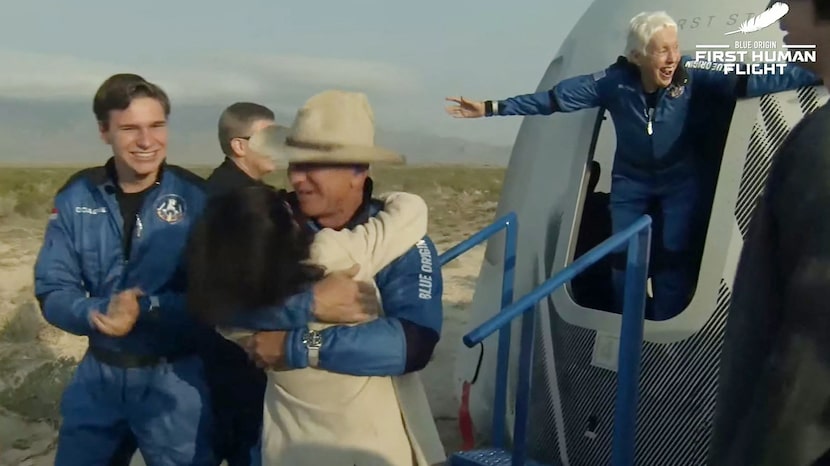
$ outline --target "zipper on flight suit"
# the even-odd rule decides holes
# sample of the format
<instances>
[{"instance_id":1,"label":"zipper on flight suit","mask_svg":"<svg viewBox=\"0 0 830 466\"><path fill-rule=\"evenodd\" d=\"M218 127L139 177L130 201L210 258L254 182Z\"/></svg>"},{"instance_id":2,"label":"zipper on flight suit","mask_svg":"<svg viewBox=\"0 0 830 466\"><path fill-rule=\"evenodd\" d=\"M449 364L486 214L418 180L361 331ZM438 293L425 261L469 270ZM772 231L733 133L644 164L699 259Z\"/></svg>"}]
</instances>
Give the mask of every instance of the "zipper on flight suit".
<instances>
[{"instance_id":1,"label":"zipper on flight suit","mask_svg":"<svg viewBox=\"0 0 830 466\"><path fill-rule=\"evenodd\" d=\"M647 119L646 131L649 136L653 135L653 128L654 116L657 109L665 91L664 89L659 89L655 98L653 107L649 107L648 97L643 95L643 103L645 104L645 108L644 115Z\"/></svg>"},{"instance_id":2,"label":"zipper on flight suit","mask_svg":"<svg viewBox=\"0 0 830 466\"><path fill-rule=\"evenodd\" d=\"M128 276L128 267L137 244L128 237L125 228L125 222L121 210L121 201L117 193L118 187L111 185L105 189L105 196L107 196L107 202L109 209L109 217L116 231L120 233L121 258L122 270L119 280L119 289L123 288ZM141 238L143 234L143 223L141 219L141 215L145 208L149 193L146 193L142 200L138 210L135 214L135 224L132 231L130 232L130 236L136 239ZM157 179L148 191L160 185L160 183Z\"/></svg>"},{"instance_id":3,"label":"zipper on flight suit","mask_svg":"<svg viewBox=\"0 0 830 466\"><path fill-rule=\"evenodd\" d=\"M649 107L648 97L644 96L645 111L644 113L647 119L646 132L650 136L649 141L651 150L649 159L651 164L656 164L656 160L654 158L654 141L652 137L654 130L653 126L654 120L654 115L662 97L662 91L659 90L654 101L654 107Z\"/></svg>"},{"instance_id":4,"label":"zipper on flight suit","mask_svg":"<svg viewBox=\"0 0 830 466\"><path fill-rule=\"evenodd\" d=\"M146 191L142 197L138 210L135 214L135 220L134 231L135 239L139 239L142 237L143 229L143 223L141 219L141 214L147 207L147 203L150 198L151 191L160 186L160 182L156 180L151 187L147 188ZM130 246L128 251L127 249L125 240L125 263L129 261L129 257L131 257L132 253L136 246L136 242L130 241Z\"/></svg>"},{"instance_id":5,"label":"zipper on flight suit","mask_svg":"<svg viewBox=\"0 0 830 466\"><path fill-rule=\"evenodd\" d=\"M142 231L143 229L143 225L139 214L135 214L135 220L136 222L134 227L135 231L135 239L141 238ZM124 260L123 262L126 266L130 261L130 257L135 246L135 243L131 241L129 250L126 248L126 240L123 249Z\"/></svg>"},{"instance_id":6,"label":"zipper on flight suit","mask_svg":"<svg viewBox=\"0 0 830 466\"><path fill-rule=\"evenodd\" d=\"M146 202L147 197L144 197L138 211L135 215L135 223L132 234L136 240L142 238L143 228L143 223L140 216ZM126 266L129 262L134 250L138 244L134 241L123 238L122 244L123 264Z\"/></svg>"}]
</instances>

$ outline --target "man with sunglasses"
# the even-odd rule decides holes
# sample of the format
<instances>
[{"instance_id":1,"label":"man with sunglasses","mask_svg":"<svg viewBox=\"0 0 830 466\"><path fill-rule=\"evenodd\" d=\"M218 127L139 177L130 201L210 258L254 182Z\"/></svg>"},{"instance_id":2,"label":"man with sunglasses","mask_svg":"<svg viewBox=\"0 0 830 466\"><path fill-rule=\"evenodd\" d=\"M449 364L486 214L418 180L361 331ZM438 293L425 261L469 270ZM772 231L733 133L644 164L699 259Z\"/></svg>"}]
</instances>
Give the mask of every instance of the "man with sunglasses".
<instances>
[{"instance_id":1,"label":"man with sunglasses","mask_svg":"<svg viewBox=\"0 0 830 466\"><path fill-rule=\"evenodd\" d=\"M275 123L275 115L270 109L259 104L248 102L237 102L226 108L220 116L218 124L218 136L221 149L225 157L223 162L216 168L208 178L208 189L211 195L219 195L233 189L262 184L262 178L273 171L275 167L273 160L269 157L254 153L248 149L248 138L255 132L265 127Z\"/></svg>"}]
</instances>

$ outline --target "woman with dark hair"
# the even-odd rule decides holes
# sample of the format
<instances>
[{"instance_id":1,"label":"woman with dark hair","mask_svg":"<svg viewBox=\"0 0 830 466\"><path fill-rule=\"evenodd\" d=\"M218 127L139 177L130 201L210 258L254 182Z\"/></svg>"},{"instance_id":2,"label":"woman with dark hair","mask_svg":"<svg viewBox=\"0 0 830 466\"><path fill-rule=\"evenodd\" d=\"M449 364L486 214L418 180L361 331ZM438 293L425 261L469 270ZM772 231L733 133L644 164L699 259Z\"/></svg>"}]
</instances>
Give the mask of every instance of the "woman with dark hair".
<instances>
[{"instance_id":1,"label":"woman with dark hair","mask_svg":"<svg viewBox=\"0 0 830 466\"><path fill-rule=\"evenodd\" d=\"M379 196L385 203L384 209L365 223L350 230L323 229L314 233L304 226L308 223L291 209L286 192L264 187L252 187L226 194L209 204L193 232L188 251L188 299L190 307L202 320L217 326L225 337L241 345L253 331L227 327L237 313L278 305L328 273L358 265L360 269L354 279L374 284L373 277L382 269L404 254L426 235L428 209L423 199L416 195L398 192ZM385 465L411 464L412 456L419 457L419 442L403 433L392 435L403 428L401 414L387 411L393 406L400 411L396 384L368 384L368 380L378 378L329 372L315 367L285 371L269 370L265 399L262 446L263 464L329 464L326 447L349 448L347 455L362 464ZM344 419L340 398L351 393L364 393L369 390L379 413L362 413L361 419ZM351 425L372 424L372 430L402 441L372 442L350 437ZM292 405L291 420L276 414L276 404L287 397L300 402ZM325 329L329 324L311 322L308 327L317 330ZM282 444L284 438L290 439L290 444ZM294 425L302 418L302 425Z\"/></svg>"},{"instance_id":2,"label":"woman with dark hair","mask_svg":"<svg viewBox=\"0 0 830 466\"><path fill-rule=\"evenodd\" d=\"M201 219L194 227L188 246L188 306L202 321L219 326L227 324L235 312L282 304L283 300L322 277L324 273L320 267L307 263L314 235L301 226L305 222L298 222L288 203L286 191L262 186L236 190L214 199L205 210Z\"/></svg>"}]
</instances>

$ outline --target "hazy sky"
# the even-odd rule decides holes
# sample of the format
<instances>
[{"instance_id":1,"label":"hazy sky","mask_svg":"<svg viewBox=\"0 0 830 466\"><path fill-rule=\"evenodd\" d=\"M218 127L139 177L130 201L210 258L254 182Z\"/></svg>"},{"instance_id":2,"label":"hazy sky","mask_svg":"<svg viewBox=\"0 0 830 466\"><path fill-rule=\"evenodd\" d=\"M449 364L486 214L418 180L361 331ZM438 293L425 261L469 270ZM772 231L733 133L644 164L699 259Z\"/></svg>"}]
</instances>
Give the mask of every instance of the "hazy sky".
<instances>
[{"instance_id":1,"label":"hazy sky","mask_svg":"<svg viewBox=\"0 0 830 466\"><path fill-rule=\"evenodd\" d=\"M187 101L212 101L259 100L272 107L292 111L313 93L331 87L365 90L376 110L378 124L395 129L413 129L511 145L520 120L515 118L484 121L454 120L444 113L444 96L460 94L473 98L501 98L534 91L560 44L591 1L585 0L422 0L408 3L392 0L223 0L145 0L141 2L90 0L3 0L0 29L0 96L33 99L89 99L102 80L114 72L135 72L163 85L175 103Z\"/></svg>"}]
</instances>

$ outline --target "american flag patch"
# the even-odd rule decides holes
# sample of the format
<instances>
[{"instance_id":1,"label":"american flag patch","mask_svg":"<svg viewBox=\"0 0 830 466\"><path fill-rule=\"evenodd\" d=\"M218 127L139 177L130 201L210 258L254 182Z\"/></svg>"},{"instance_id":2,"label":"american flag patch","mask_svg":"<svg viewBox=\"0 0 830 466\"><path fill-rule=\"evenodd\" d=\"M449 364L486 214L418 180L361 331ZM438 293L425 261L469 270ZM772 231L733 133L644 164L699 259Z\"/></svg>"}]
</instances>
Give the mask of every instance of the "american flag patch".
<instances>
[{"instance_id":1,"label":"american flag patch","mask_svg":"<svg viewBox=\"0 0 830 466\"><path fill-rule=\"evenodd\" d=\"M58 210L57 208L53 208L49 216L49 221L51 221L57 219L58 215Z\"/></svg>"}]
</instances>

